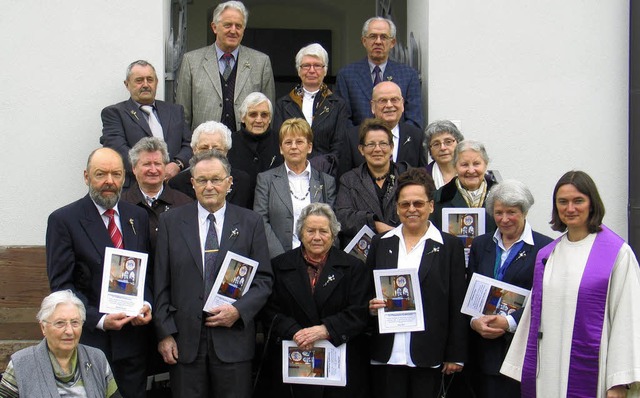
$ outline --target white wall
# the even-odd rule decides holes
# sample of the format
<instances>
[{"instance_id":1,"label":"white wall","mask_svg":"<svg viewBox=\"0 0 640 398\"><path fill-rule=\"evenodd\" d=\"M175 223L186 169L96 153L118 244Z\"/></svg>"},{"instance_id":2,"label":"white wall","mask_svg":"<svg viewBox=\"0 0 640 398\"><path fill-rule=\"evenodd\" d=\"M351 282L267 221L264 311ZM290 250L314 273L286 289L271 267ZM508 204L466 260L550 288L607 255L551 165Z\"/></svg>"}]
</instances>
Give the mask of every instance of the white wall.
<instances>
[{"instance_id":1,"label":"white wall","mask_svg":"<svg viewBox=\"0 0 640 398\"><path fill-rule=\"evenodd\" d=\"M88 153L98 147L101 130L100 112L103 107L129 98L123 83L127 64L137 59L147 59L161 73L164 69L164 2L156 0L102 0L98 1L74 0L16 0L3 2L0 13L0 53L2 57L0 77L0 147L4 167L0 167L0 245L43 245L47 217L53 210L83 196L87 191L82 175ZM157 97L162 98L164 89L162 83Z\"/></svg>"},{"instance_id":2,"label":"white wall","mask_svg":"<svg viewBox=\"0 0 640 398\"><path fill-rule=\"evenodd\" d=\"M556 236L547 225L550 218L552 189L559 177L568 170L581 169L590 174L598 186L607 210L604 222L623 237L627 238L628 124L628 72L629 0L506 1L502 0L470 1L428 0L409 0L409 29L419 34L423 51L424 79L428 87L428 119L460 119L465 137L485 142L491 160L490 168L498 169L505 178L515 178L527 183L537 200L528 217L535 229Z\"/></svg>"}]
</instances>

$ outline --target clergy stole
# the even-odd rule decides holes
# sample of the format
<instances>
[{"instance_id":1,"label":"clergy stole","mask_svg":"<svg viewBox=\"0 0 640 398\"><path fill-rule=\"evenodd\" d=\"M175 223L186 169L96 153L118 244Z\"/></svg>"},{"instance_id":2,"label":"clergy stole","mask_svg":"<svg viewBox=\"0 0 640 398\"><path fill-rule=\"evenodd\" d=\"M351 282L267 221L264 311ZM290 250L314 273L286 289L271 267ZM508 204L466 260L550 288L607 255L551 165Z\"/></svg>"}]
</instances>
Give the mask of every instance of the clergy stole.
<instances>
[{"instance_id":1,"label":"clergy stole","mask_svg":"<svg viewBox=\"0 0 640 398\"><path fill-rule=\"evenodd\" d=\"M587 260L580 284L578 293L571 346L567 391L567 397L597 397L598 369L600 347L609 280L616 259L624 240L602 224L602 231L597 234ZM542 337L539 333L543 288L544 269L548 258L561 238L559 238L537 252L531 296L531 324L528 337L522 373L521 387L523 398L536 398L537 353L538 341Z\"/></svg>"}]
</instances>

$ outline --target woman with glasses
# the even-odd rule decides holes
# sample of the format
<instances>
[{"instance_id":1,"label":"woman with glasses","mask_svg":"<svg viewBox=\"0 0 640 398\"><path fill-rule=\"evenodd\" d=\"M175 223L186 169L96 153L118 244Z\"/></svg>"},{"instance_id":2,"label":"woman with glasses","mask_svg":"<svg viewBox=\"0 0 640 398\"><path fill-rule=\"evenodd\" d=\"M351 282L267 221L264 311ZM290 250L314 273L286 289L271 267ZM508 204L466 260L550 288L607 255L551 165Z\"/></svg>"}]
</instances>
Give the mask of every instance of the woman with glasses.
<instances>
[{"instance_id":1,"label":"woman with glasses","mask_svg":"<svg viewBox=\"0 0 640 398\"><path fill-rule=\"evenodd\" d=\"M13 354L0 382L0 397L6 398L25 397L103 397L112 398L121 397L110 367L103 352L95 348L79 344L83 324L86 318L86 312L82 301L69 290L65 290L52 293L44 299L37 316L44 339L37 345L23 349Z\"/></svg>"},{"instance_id":2,"label":"woman with glasses","mask_svg":"<svg viewBox=\"0 0 640 398\"><path fill-rule=\"evenodd\" d=\"M457 175L448 183L438 189L435 195L435 209L431 216L431 219L438 229L442 227L442 209L447 208L484 208L486 196L495 183L486 173L489 161L487 153L483 144L476 141L466 140L457 144L454 151L453 160ZM492 233L497 229L493 217L486 216L485 221L485 233Z\"/></svg>"},{"instance_id":3,"label":"woman with glasses","mask_svg":"<svg viewBox=\"0 0 640 398\"><path fill-rule=\"evenodd\" d=\"M451 181L456 175L456 170L453 161L453 155L457 144L464 140L464 137L455 125L451 122L447 120L438 120L429 124L425 130L425 139L424 144L426 152L430 155L433 161L427 165L427 170L432 177L437 189Z\"/></svg>"},{"instance_id":4,"label":"woman with glasses","mask_svg":"<svg viewBox=\"0 0 640 398\"><path fill-rule=\"evenodd\" d=\"M284 121L291 118L304 118L310 125L314 135L313 149L309 157L314 167L335 176L337 171L337 163L343 136L347 128L351 126L345 101L341 98L333 94L323 80L327 73L329 64L328 53L320 44L314 43L300 49L295 58L295 66L301 82L292 89L290 93L280 98L276 102L273 127L277 132Z\"/></svg>"},{"instance_id":5,"label":"woman with glasses","mask_svg":"<svg viewBox=\"0 0 640 398\"><path fill-rule=\"evenodd\" d=\"M303 208L311 203L318 202L327 203L332 207L335 201L336 191L335 181L333 177L314 168L306 158L312 152L314 135L309 125L304 119L299 118L287 119L279 130L280 150L285 160L284 164L275 168L259 174L257 178L254 206L254 211L261 215L263 219L271 258L300 246L300 238L295 232L294 228Z\"/></svg>"},{"instance_id":6,"label":"woman with glasses","mask_svg":"<svg viewBox=\"0 0 640 398\"><path fill-rule=\"evenodd\" d=\"M250 176L250 203L253 203L257 174L282 164L283 160L279 150L278 133L271 129L271 123L273 112L271 101L263 94L259 92L255 92L248 95L240 106L240 112L242 116L242 129L232 134L232 144L227 155L231 167L245 171Z\"/></svg>"},{"instance_id":7,"label":"woman with glasses","mask_svg":"<svg viewBox=\"0 0 640 398\"><path fill-rule=\"evenodd\" d=\"M461 371L467 355L468 320L460 311L466 289L464 255L462 243L458 238L440 231L428 220L434 208L433 196L435 191L433 180L423 168L416 168L399 175L395 196L396 208L401 224L386 233L374 236L367 259L367 267L372 270L389 269L416 270L422 305L424 330L412 332L373 333L371 345L371 375L373 396L383 398L426 397L446 396L448 383L443 383L444 375L451 375ZM377 316L379 310L392 311L395 306L397 294L390 293L389 297L375 297L368 302L371 315ZM402 296L409 304L412 296L410 292ZM438 393L440 386L445 390ZM406 286L406 277L402 282Z\"/></svg>"},{"instance_id":8,"label":"woman with glasses","mask_svg":"<svg viewBox=\"0 0 640 398\"><path fill-rule=\"evenodd\" d=\"M391 154L393 150L393 137L391 131L381 119L367 119L360 125L359 136L359 150L366 162L342 175L336 201L336 214L342 226L343 236L343 244L347 244L365 224L376 233L388 232L399 224L395 206L394 199L398 176L409 168L408 164L404 162L394 163L391 159Z\"/></svg>"}]
</instances>

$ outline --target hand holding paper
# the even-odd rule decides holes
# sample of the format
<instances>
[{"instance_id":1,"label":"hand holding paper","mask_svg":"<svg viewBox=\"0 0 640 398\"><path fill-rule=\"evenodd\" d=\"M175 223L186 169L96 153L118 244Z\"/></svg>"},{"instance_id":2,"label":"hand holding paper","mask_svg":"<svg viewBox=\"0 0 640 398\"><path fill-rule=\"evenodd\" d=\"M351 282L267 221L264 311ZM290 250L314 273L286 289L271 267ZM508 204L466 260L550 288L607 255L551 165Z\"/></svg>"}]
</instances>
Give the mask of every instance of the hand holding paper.
<instances>
[{"instance_id":1,"label":"hand holding paper","mask_svg":"<svg viewBox=\"0 0 640 398\"><path fill-rule=\"evenodd\" d=\"M135 326L140 326L148 324L152 319L151 311L150 307L146 304L144 304L139 314L131 320L132 325Z\"/></svg>"},{"instance_id":2,"label":"hand holding paper","mask_svg":"<svg viewBox=\"0 0 640 398\"><path fill-rule=\"evenodd\" d=\"M233 305L227 304L223 304L212 309L208 312L212 315L207 317L205 322L205 326L210 327L230 327L241 317L238 311Z\"/></svg>"},{"instance_id":3,"label":"hand holding paper","mask_svg":"<svg viewBox=\"0 0 640 398\"><path fill-rule=\"evenodd\" d=\"M121 330L124 325L132 321L136 316L128 316L124 313L116 313L114 314L108 314L105 316L104 325L103 325L105 330Z\"/></svg>"},{"instance_id":4,"label":"hand holding paper","mask_svg":"<svg viewBox=\"0 0 640 398\"><path fill-rule=\"evenodd\" d=\"M385 307L386 305L385 301L381 299L374 299L376 298L369 300L369 310L371 315L373 316L377 316L378 314L378 310Z\"/></svg>"},{"instance_id":5,"label":"hand holding paper","mask_svg":"<svg viewBox=\"0 0 640 398\"><path fill-rule=\"evenodd\" d=\"M319 340L325 339L329 339L330 336L327 329L324 325L315 326L299 330L293 337L294 342L301 348L304 350L309 350L313 347L315 342Z\"/></svg>"}]
</instances>

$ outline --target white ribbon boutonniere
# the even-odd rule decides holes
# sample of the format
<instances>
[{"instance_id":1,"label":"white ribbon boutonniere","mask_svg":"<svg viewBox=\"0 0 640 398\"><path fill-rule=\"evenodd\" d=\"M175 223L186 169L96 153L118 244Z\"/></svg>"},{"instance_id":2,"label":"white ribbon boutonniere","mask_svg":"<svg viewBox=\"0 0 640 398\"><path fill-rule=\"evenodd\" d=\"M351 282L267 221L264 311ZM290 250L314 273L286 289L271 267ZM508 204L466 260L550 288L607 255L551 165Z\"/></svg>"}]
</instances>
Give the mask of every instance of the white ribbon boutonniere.
<instances>
[{"instance_id":1,"label":"white ribbon boutonniere","mask_svg":"<svg viewBox=\"0 0 640 398\"><path fill-rule=\"evenodd\" d=\"M323 285L323 287L326 287L329 283L334 281L335 280L335 276L332 274L328 276L327 280Z\"/></svg>"},{"instance_id":2,"label":"white ribbon boutonniere","mask_svg":"<svg viewBox=\"0 0 640 398\"><path fill-rule=\"evenodd\" d=\"M250 63L249 62L245 62L244 65L244 67L250 69L251 67Z\"/></svg>"},{"instance_id":3,"label":"white ribbon boutonniere","mask_svg":"<svg viewBox=\"0 0 640 398\"><path fill-rule=\"evenodd\" d=\"M139 120L138 115L137 117L137 112L135 110L131 110L130 113L137 119L135 120Z\"/></svg>"},{"instance_id":4,"label":"white ribbon boutonniere","mask_svg":"<svg viewBox=\"0 0 640 398\"><path fill-rule=\"evenodd\" d=\"M408 137L407 138L403 144L404 145L410 142L411 141L411 137L410 136Z\"/></svg>"},{"instance_id":5,"label":"white ribbon boutonniere","mask_svg":"<svg viewBox=\"0 0 640 398\"><path fill-rule=\"evenodd\" d=\"M427 253L427 255L435 253L438 253L440 251L440 247L438 246L434 246L436 247L433 247L431 251Z\"/></svg>"},{"instance_id":6,"label":"white ribbon boutonniere","mask_svg":"<svg viewBox=\"0 0 640 398\"><path fill-rule=\"evenodd\" d=\"M234 228L231 232L229 239L232 239L238 236L239 236L239 232L237 228Z\"/></svg>"},{"instance_id":7,"label":"white ribbon boutonniere","mask_svg":"<svg viewBox=\"0 0 640 398\"><path fill-rule=\"evenodd\" d=\"M393 76L387 76L387 80L390 81L394 80L393 79Z\"/></svg>"},{"instance_id":8,"label":"white ribbon boutonniere","mask_svg":"<svg viewBox=\"0 0 640 398\"><path fill-rule=\"evenodd\" d=\"M137 235L134 224L134 219L132 218L129 219L129 224L130 224L133 231L134 235Z\"/></svg>"},{"instance_id":9,"label":"white ribbon boutonniere","mask_svg":"<svg viewBox=\"0 0 640 398\"><path fill-rule=\"evenodd\" d=\"M526 252L524 251L522 251L518 253L518 255L514 261L516 261L520 259L521 258L526 257Z\"/></svg>"},{"instance_id":10,"label":"white ribbon boutonniere","mask_svg":"<svg viewBox=\"0 0 640 398\"><path fill-rule=\"evenodd\" d=\"M322 191L323 187L322 183L321 185L315 186L313 188L313 196L315 197Z\"/></svg>"},{"instance_id":11,"label":"white ribbon boutonniere","mask_svg":"<svg viewBox=\"0 0 640 398\"><path fill-rule=\"evenodd\" d=\"M324 106L324 107L321 113L318 114L318 116L322 115L326 113L329 113L330 110L328 106Z\"/></svg>"}]
</instances>

